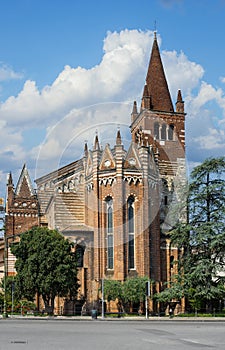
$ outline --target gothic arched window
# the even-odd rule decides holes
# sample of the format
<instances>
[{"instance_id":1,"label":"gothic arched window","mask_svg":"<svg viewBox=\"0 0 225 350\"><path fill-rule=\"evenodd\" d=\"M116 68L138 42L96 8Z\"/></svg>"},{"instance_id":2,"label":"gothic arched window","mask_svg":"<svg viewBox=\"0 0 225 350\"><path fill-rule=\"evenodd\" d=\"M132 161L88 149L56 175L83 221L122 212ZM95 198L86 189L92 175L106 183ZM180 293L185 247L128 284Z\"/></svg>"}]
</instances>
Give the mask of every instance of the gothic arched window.
<instances>
[{"instance_id":1,"label":"gothic arched window","mask_svg":"<svg viewBox=\"0 0 225 350\"><path fill-rule=\"evenodd\" d=\"M168 140L173 140L174 132L174 125L172 124L169 125L168 134Z\"/></svg>"},{"instance_id":2,"label":"gothic arched window","mask_svg":"<svg viewBox=\"0 0 225 350\"><path fill-rule=\"evenodd\" d=\"M106 200L106 224L107 244L107 265L108 269L113 269L114 267L114 246L113 227L113 201L111 197L107 197Z\"/></svg>"},{"instance_id":3,"label":"gothic arched window","mask_svg":"<svg viewBox=\"0 0 225 350\"><path fill-rule=\"evenodd\" d=\"M157 139L159 139L159 124L160 123L156 122L154 124L154 137Z\"/></svg>"},{"instance_id":4,"label":"gothic arched window","mask_svg":"<svg viewBox=\"0 0 225 350\"><path fill-rule=\"evenodd\" d=\"M77 245L76 248L76 253L75 251L77 262L77 267L83 267L83 263L84 251L84 247L80 245Z\"/></svg>"},{"instance_id":5,"label":"gothic arched window","mask_svg":"<svg viewBox=\"0 0 225 350\"><path fill-rule=\"evenodd\" d=\"M162 124L161 131L161 138L162 140L166 140L166 124Z\"/></svg>"},{"instance_id":6,"label":"gothic arched window","mask_svg":"<svg viewBox=\"0 0 225 350\"><path fill-rule=\"evenodd\" d=\"M134 198L135 197L131 196L128 199L127 204L127 208L128 228L128 268L130 269L134 269L135 267L135 246L134 242L135 240L135 236L134 213Z\"/></svg>"}]
</instances>

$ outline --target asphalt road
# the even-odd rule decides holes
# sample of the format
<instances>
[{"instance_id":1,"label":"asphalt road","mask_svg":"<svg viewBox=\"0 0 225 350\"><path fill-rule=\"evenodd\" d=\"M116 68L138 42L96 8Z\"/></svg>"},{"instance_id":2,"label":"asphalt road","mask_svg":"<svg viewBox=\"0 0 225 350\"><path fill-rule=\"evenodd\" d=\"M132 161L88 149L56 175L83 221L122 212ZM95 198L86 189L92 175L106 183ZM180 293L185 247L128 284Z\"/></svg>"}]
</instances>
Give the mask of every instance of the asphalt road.
<instances>
[{"instance_id":1,"label":"asphalt road","mask_svg":"<svg viewBox=\"0 0 225 350\"><path fill-rule=\"evenodd\" d=\"M87 350L110 350L136 349L145 350L176 350L213 349L220 350L225 349L225 322L178 322L160 321L160 322L148 320L144 321L129 321L123 320L111 321L98 319L81 321L79 320L58 320L50 319L46 320L10 319L0 319L0 349L3 350L62 350L66 349Z\"/></svg>"}]
</instances>

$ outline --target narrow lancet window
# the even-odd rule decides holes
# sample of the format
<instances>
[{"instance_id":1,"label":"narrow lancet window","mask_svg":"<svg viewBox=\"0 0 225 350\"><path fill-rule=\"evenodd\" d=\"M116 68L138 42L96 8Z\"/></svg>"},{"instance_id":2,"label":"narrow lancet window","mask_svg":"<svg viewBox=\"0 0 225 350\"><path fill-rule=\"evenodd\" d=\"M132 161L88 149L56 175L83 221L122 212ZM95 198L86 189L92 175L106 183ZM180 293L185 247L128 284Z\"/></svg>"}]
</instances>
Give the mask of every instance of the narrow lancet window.
<instances>
[{"instance_id":1,"label":"narrow lancet window","mask_svg":"<svg viewBox=\"0 0 225 350\"><path fill-rule=\"evenodd\" d=\"M107 197L106 202L106 224L107 244L107 265L108 269L113 269L114 267L114 246L113 227L113 201L111 197Z\"/></svg>"},{"instance_id":2,"label":"narrow lancet window","mask_svg":"<svg viewBox=\"0 0 225 350\"><path fill-rule=\"evenodd\" d=\"M135 231L134 226L134 197L132 196L131 195L128 199L127 204L128 230L128 268L130 269L134 269L135 267L135 246L134 242L135 236L134 237Z\"/></svg>"},{"instance_id":3,"label":"narrow lancet window","mask_svg":"<svg viewBox=\"0 0 225 350\"><path fill-rule=\"evenodd\" d=\"M161 128L161 138L162 140L166 140L166 124L163 124Z\"/></svg>"},{"instance_id":4,"label":"narrow lancet window","mask_svg":"<svg viewBox=\"0 0 225 350\"><path fill-rule=\"evenodd\" d=\"M159 139L159 124L160 123L156 122L154 124L154 135L155 139Z\"/></svg>"},{"instance_id":5,"label":"narrow lancet window","mask_svg":"<svg viewBox=\"0 0 225 350\"><path fill-rule=\"evenodd\" d=\"M84 247L80 246L82 245L77 245L76 250L77 266L77 267L81 267L79 268L83 267L84 251Z\"/></svg>"},{"instance_id":6,"label":"narrow lancet window","mask_svg":"<svg viewBox=\"0 0 225 350\"><path fill-rule=\"evenodd\" d=\"M168 140L172 140L171 141L173 140L174 130L174 125L170 124L172 125L169 125L168 134Z\"/></svg>"}]
</instances>

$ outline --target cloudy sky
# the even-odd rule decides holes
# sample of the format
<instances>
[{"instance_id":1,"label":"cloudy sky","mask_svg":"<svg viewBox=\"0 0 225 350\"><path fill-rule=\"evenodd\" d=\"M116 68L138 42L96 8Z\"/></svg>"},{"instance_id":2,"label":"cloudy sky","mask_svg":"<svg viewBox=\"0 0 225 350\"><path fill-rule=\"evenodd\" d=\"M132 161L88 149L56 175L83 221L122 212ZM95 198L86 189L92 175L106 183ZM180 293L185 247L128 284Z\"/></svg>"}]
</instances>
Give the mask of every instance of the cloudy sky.
<instances>
[{"instance_id":1,"label":"cloudy sky","mask_svg":"<svg viewBox=\"0 0 225 350\"><path fill-rule=\"evenodd\" d=\"M175 102L177 90L181 88L187 114L186 125L187 160L190 169L207 157L224 155L225 143L225 50L224 42L225 26L225 0L133 0L84 1L66 0L8 0L0 2L0 157L0 197L5 197L5 185L8 172L12 172L15 186L22 167L25 162L33 180L61 166L78 159L83 153L84 141L91 149L96 130L103 146L107 142L114 146L116 132L119 126L125 146L130 140L129 132L130 116L133 101L137 100L139 106L145 80L153 38L153 33L156 28L162 58L172 97Z\"/></svg>"}]
</instances>

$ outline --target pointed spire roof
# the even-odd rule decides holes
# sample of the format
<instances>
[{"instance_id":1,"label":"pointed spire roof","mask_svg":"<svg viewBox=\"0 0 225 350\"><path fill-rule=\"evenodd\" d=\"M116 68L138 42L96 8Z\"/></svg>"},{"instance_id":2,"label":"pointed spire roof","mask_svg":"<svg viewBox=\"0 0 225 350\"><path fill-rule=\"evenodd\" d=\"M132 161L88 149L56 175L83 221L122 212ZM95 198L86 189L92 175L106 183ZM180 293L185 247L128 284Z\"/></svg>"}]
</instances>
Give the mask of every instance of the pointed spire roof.
<instances>
[{"instance_id":1,"label":"pointed spire roof","mask_svg":"<svg viewBox=\"0 0 225 350\"><path fill-rule=\"evenodd\" d=\"M133 109L131 115L131 122L133 122L136 118L138 114L137 106L137 102L135 100L133 103Z\"/></svg>"},{"instance_id":2,"label":"pointed spire roof","mask_svg":"<svg viewBox=\"0 0 225 350\"><path fill-rule=\"evenodd\" d=\"M88 157L87 156L88 154L88 150L87 141L85 141L84 150L84 156Z\"/></svg>"},{"instance_id":3,"label":"pointed spire roof","mask_svg":"<svg viewBox=\"0 0 225 350\"><path fill-rule=\"evenodd\" d=\"M133 103L133 107L132 114L138 115L136 114L138 114L137 107L137 103L135 100Z\"/></svg>"},{"instance_id":4,"label":"pointed spire roof","mask_svg":"<svg viewBox=\"0 0 225 350\"><path fill-rule=\"evenodd\" d=\"M18 196L25 198L32 196L36 195L35 194L31 181L28 171L25 164L24 165L20 175L16 188L15 194Z\"/></svg>"},{"instance_id":5,"label":"pointed spire roof","mask_svg":"<svg viewBox=\"0 0 225 350\"><path fill-rule=\"evenodd\" d=\"M117 134L116 141L116 145L121 145L122 144L122 140L121 136L120 129L118 129Z\"/></svg>"},{"instance_id":6,"label":"pointed spire roof","mask_svg":"<svg viewBox=\"0 0 225 350\"><path fill-rule=\"evenodd\" d=\"M182 97L181 91L179 88L177 96L177 102L183 102Z\"/></svg>"},{"instance_id":7,"label":"pointed spire roof","mask_svg":"<svg viewBox=\"0 0 225 350\"><path fill-rule=\"evenodd\" d=\"M12 172L11 174L11 171L8 175L8 179L7 184L9 186L13 186Z\"/></svg>"},{"instance_id":8,"label":"pointed spire roof","mask_svg":"<svg viewBox=\"0 0 225 350\"><path fill-rule=\"evenodd\" d=\"M182 94L180 89L179 88L177 95L176 110L176 112L183 113L184 113L184 102L182 98Z\"/></svg>"},{"instance_id":9,"label":"pointed spire roof","mask_svg":"<svg viewBox=\"0 0 225 350\"><path fill-rule=\"evenodd\" d=\"M100 150L99 140L98 139L98 135L96 131L96 134L94 144L94 150Z\"/></svg>"},{"instance_id":10,"label":"pointed spire roof","mask_svg":"<svg viewBox=\"0 0 225 350\"><path fill-rule=\"evenodd\" d=\"M150 60L147 74L146 79L147 89L148 93L151 98L151 109L160 111L173 112L174 110L169 90L162 63L159 49L157 41L156 32L155 33ZM146 87L143 92L146 93Z\"/></svg>"}]
</instances>

